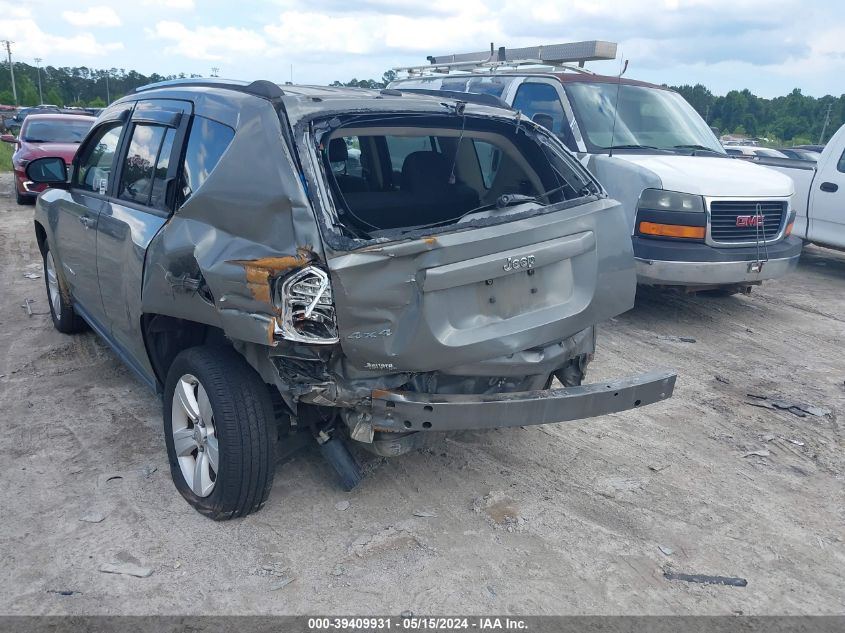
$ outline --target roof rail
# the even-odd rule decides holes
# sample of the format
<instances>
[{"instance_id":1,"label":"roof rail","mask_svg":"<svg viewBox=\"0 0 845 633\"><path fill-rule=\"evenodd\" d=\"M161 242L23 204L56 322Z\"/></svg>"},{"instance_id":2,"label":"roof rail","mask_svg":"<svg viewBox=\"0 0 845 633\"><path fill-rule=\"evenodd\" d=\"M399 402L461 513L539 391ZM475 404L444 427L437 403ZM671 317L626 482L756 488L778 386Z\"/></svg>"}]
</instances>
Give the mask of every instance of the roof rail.
<instances>
[{"instance_id":1,"label":"roof rail","mask_svg":"<svg viewBox=\"0 0 845 633\"><path fill-rule=\"evenodd\" d=\"M421 94L446 98L464 102L501 108L512 110L512 107L506 102L500 98L490 94L478 93L471 93L458 91L433 89L415 88L404 88L400 86L394 92L403 93Z\"/></svg>"},{"instance_id":2,"label":"roof rail","mask_svg":"<svg viewBox=\"0 0 845 633\"><path fill-rule=\"evenodd\" d=\"M229 89L268 99L274 99L285 95L284 91L276 84L267 80L256 80L250 83L243 81L212 78L186 78L169 80L149 84L135 88L134 92L138 93L153 89L172 87L205 87Z\"/></svg>"},{"instance_id":3,"label":"roof rail","mask_svg":"<svg viewBox=\"0 0 845 633\"><path fill-rule=\"evenodd\" d=\"M549 66L556 69L587 73L583 65L588 61L616 59L617 44L613 42L594 40L510 49L499 47L497 51L492 42L489 51L433 56L427 56L429 64L413 66L395 67L396 71L405 72L410 76L437 73L446 74L453 71L489 72L528 65L535 66Z\"/></svg>"}]
</instances>

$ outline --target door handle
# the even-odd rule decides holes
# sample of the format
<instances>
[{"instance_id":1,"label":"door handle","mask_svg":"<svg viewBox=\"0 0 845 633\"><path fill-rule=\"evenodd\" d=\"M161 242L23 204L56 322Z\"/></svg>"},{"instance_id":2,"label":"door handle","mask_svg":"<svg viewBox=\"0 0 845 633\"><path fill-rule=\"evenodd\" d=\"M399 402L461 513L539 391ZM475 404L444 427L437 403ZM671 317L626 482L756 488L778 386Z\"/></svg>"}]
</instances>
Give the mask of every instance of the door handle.
<instances>
[{"instance_id":1,"label":"door handle","mask_svg":"<svg viewBox=\"0 0 845 633\"><path fill-rule=\"evenodd\" d=\"M827 192L836 192L838 189L838 185L834 183L828 182L823 182L820 186L820 190Z\"/></svg>"},{"instance_id":2,"label":"door handle","mask_svg":"<svg viewBox=\"0 0 845 633\"><path fill-rule=\"evenodd\" d=\"M93 228L96 224L96 219L86 215L78 217L80 222L86 229Z\"/></svg>"}]
</instances>

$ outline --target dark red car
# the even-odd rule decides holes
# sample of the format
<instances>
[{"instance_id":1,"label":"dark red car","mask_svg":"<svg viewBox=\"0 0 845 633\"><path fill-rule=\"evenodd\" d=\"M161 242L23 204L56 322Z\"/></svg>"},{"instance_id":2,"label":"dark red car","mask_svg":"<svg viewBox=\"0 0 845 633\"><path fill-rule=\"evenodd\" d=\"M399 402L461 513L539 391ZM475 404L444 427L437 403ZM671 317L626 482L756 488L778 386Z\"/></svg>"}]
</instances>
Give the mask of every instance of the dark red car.
<instances>
[{"instance_id":1,"label":"dark red car","mask_svg":"<svg viewBox=\"0 0 845 633\"><path fill-rule=\"evenodd\" d=\"M18 139L11 135L2 135L1 140L16 144L16 149L12 158L15 180L15 185L18 204L34 201L38 194L45 189L47 185L31 183L25 173L26 166L31 160L44 157L62 157L69 169L78 147L95 121L95 117L71 114L30 114L23 121Z\"/></svg>"}]
</instances>

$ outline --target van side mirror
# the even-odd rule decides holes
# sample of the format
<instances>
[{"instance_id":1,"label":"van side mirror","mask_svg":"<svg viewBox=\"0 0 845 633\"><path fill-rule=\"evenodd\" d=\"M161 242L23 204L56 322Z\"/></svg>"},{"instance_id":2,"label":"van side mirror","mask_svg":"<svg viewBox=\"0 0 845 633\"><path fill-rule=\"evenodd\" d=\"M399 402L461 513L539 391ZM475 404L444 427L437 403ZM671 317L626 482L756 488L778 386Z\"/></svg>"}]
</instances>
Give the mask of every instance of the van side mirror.
<instances>
[{"instance_id":1,"label":"van side mirror","mask_svg":"<svg viewBox=\"0 0 845 633\"><path fill-rule=\"evenodd\" d=\"M7 134L9 133L0 135L0 141L10 143L17 143L17 138L12 134Z\"/></svg>"},{"instance_id":2,"label":"van side mirror","mask_svg":"<svg viewBox=\"0 0 845 633\"><path fill-rule=\"evenodd\" d=\"M66 164L61 157L45 157L30 161L27 165L25 170L28 179L34 183L41 184L46 184L56 187L66 186L68 177Z\"/></svg>"}]
</instances>

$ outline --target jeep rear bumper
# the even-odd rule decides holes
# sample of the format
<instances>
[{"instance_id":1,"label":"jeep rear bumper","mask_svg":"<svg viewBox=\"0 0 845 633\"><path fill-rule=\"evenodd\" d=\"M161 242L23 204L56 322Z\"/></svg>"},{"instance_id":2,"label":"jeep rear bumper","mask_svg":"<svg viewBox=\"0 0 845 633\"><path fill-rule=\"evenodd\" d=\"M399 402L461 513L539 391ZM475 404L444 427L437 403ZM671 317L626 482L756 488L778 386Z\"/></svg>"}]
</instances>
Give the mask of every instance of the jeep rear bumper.
<instances>
[{"instance_id":1,"label":"jeep rear bumper","mask_svg":"<svg viewBox=\"0 0 845 633\"><path fill-rule=\"evenodd\" d=\"M533 425L571 421L623 411L665 400L672 395L677 374L668 370L661 370L611 382L544 390L486 395L446 395L403 391L373 390L372 395L372 426L374 430L399 432L418 431L449 431Z\"/></svg>"}]
</instances>

